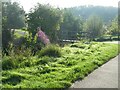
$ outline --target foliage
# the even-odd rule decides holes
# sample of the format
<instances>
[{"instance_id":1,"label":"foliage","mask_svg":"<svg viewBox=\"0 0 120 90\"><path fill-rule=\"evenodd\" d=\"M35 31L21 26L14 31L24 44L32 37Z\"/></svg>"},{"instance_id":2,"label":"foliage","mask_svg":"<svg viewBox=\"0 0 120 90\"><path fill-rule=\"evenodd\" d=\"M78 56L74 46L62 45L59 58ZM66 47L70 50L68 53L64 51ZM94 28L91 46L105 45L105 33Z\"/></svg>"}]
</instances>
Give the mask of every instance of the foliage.
<instances>
[{"instance_id":1,"label":"foliage","mask_svg":"<svg viewBox=\"0 0 120 90\"><path fill-rule=\"evenodd\" d=\"M56 58L52 57L44 56L38 57L34 56L29 56L29 58L28 58L21 56L20 58L18 54L19 60L17 57L15 60L18 61L16 65L18 65L19 68L4 69L2 72L2 76L3 88L67 88L71 86L73 82L77 80L78 79L82 79L87 75L100 66L109 60L117 55L118 55L118 45L112 44L101 43L93 42L89 43L91 44L80 43L76 43L69 45L64 46L66 47L61 48L61 52L64 54L61 56ZM14 56L13 58L8 61L14 60ZM6 56L5 58L11 58L7 56Z\"/></svg>"},{"instance_id":2,"label":"foliage","mask_svg":"<svg viewBox=\"0 0 120 90\"><path fill-rule=\"evenodd\" d=\"M57 60L53 57L45 56L41 58L40 59L37 63L38 64L44 65L50 63L51 62L55 62Z\"/></svg>"},{"instance_id":3,"label":"foliage","mask_svg":"<svg viewBox=\"0 0 120 90\"><path fill-rule=\"evenodd\" d=\"M26 30L20 29L15 29L14 34L14 39L16 39L21 37L25 37L29 35L27 30L25 29Z\"/></svg>"},{"instance_id":4,"label":"foliage","mask_svg":"<svg viewBox=\"0 0 120 90\"><path fill-rule=\"evenodd\" d=\"M2 79L2 81L4 84L9 83L11 83L13 85L19 84L24 78L25 80L24 76L20 75L16 73L15 73L13 74L12 74L7 78Z\"/></svg>"},{"instance_id":5,"label":"foliage","mask_svg":"<svg viewBox=\"0 0 120 90\"><path fill-rule=\"evenodd\" d=\"M9 45L11 42L13 38L12 37L12 36L14 32L15 31L11 31L11 29L21 28L21 27L25 26L24 19L24 12L23 8L20 7L18 3L14 2L14 3L9 2L7 3L3 3L2 6L2 41L3 53L8 54Z\"/></svg>"},{"instance_id":6,"label":"foliage","mask_svg":"<svg viewBox=\"0 0 120 90\"><path fill-rule=\"evenodd\" d=\"M102 28L103 30L103 25L100 17L99 17L95 15L91 15L88 19L86 23L87 23L86 29L87 35L87 36L89 39L93 39L97 37L100 37L103 33Z\"/></svg>"},{"instance_id":7,"label":"foliage","mask_svg":"<svg viewBox=\"0 0 120 90\"><path fill-rule=\"evenodd\" d=\"M49 38L47 37L43 31L38 29L39 31L38 32L38 36L37 36L39 40L41 40L45 45L50 44Z\"/></svg>"},{"instance_id":8,"label":"foliage","mask_svg":"<svg viewBox=\"0 0 120 90\"><path fill-rule=\"evenodd\" d=\"M35 57L33 57L29 56L31 57L26 57L22 55L15 55L14 57L12 56L9 57L5 56L3 57L2 64L2 69L5 70L10 70L20 68L29 67L33 66L37 64L37 61L35 60L39 60Z\"/></svg>"},{"instance_id":9,"label":"foliage","mask_svg":"<svg viewBox=\"0 0 120 90\"><path fill-rule=\"evenodd\" d=\"M40 50L42 50L40 49L45 46L44 45L41 41L39 41L36 35L33 39L31 33L28 37L27 35L26 38L27 42L25 42L25 46L28 48L31 48L33 55L37 54L35 53L38 52Z\"/></svg>"},{"instance_id":10,"label":"foliage","mask_svg":"<svg viewBox=\"0 0 120 90\"><path fill-rule=\"evenodd\" d=\"M109 6L111 7L99 6L85 5L84 6L80 6L68 8L66 9L69 10L73 15L78 16L84 17L83 18L84 20L88 19L91 14L93 14L93 13L102 17L103 21L104 24L108 24L112 21L110 20L113 20L116 15L118 15L118 9L115 7Z\"/></svg>"},{"instance_id":11,"label":"foliage","mask_svg":"<svg viewBox=\"0 0 120 90\"><path fill-rule=\"evenodd\" d=\"M111 23L111 24L108 29L108 32L106 32L110 35L117 36L120 34L120 31L118 29L118 18L117 17L115 18L114 19Z\"/></svg>"},{"instance_id":12,"label":"foliage","mask_svg":"<svg viewBox=\"0 0 120 90\"><path fill-rule=\"evenodd\" d=\"M1 26L5 29L12 29L23 28L21 27L25 26L25 16L24 18L25 13L22 7L20 7L20 5L16 2L11 3L13 2L7 2L9 3L3 3L2 6L2 20L3 24L2 25L4 26Z\"/></svg>"},{"instance_id":13,"label":"foliage","mask_svg":"<svg viewBox=\"0 0 120 90\"><path fill-rule=\"evenodd\" d=\"M16 40L18 44L14 43L11 44L12 38L12 33L15 31L11 32L11 29L22 28L26 31L26 27L22 27L24 26L24 10L16 3L9 3L3 4L3 37L4 35L3 42L3 46L6 51L9 55L3 55L2 64L2 78L3 88L66 88L70 87L72 83L78 79L82 79L87 75L92 72L92 71L105 63L112 58L119 54L120 52L118 49L119 48L117 44L108 44L96 42L80 42L66 45L62 48L54 44L49 44L45 46L44 45L43 43L39 42L36 33L36 28L40 26L42 27L42 29L48 36L52 42L52 43L57 41L58 37L57 33L59 29L61 34L60 34L59 38L66 39L70 39L74 37L76 40L77 34L81 34L83 30L84 27L85 31L86 33L87 31L88 38L93 39L97 37L100 37L103 32L102 31L102 26L103 28L102 22L98 16L90 16L85 24L83 26L83 21L80 16L74 16L74 12L70 13L69 10L63 9L65 10L61 10L57 8L54 8L49 5L45 5L37 4L30 12L26 17L28 25L27 30L29 30L29 36L27 33L26 36L22 37L15 33L14 40ZM113 35L116 34L117 28L117 26L116 21L113 21L111 26L110 29ZM63 33L66 32L65 36L64 37ZM44 36L44 34L41 35Z\"/></svg>"},{"instance_id":14,"label":"foliage","mask_svg":"<svg viewBox=\"0 0 120 90\"><path fill-rule=\"evenodd\" d=\"M57 36L57 30L59 30L59 26L61 25L59 25L62 20L62 15L60 10L55 8L53 8L49 5L45 5L37 4L31 11L27 16L28 28L29 32L32 33L32 37L34 37L36 33L36 28L40 26L41 26L43 31L47 34L50 39L50 41L54 42L55 40L56 42Z\"/></svg>"},{"instance_id":15,"label":"foliage","mask_svg":"<svg viewBox=\"0 0 120 90\"><path fill-rule=\"evenodd\" d=\"M10 30L5 29L5 30L2 31L2 52L3 54L7 54L8 56L8 52L10 45L10 41L12 41L11 33Z\"/></svg>"},{"instance_id":16,"label":"foliage","mask_svg":"<svg viewBox=\"0 0 120 90\"><path fill-rule=\"evenodd\" d=\"M39 42L37 37L36 35L33 39L32 36L32 35L27 33L27 31L26 34L24 35L20 35L20 33L25 33L25 32L24 32L20 30L16 32L15 31L13 43L13 47L17 54L17 50L19 53L19 50L24 50L22 51L27 50L25 51L30 50L29 54L28 53L26 54L30 55L28 54L35 55L36 52L40 50L42 49L40 48L44 47L44 45L40 40Z\"/></svg>"},{"instance_id":17,"label":"foliage","mask_svg":"<svg viewBox=\"0 0 120 90\"><path fill-rule=\"evenodd\" d=\"M48 45L39 52L39 57L44 56L58 57L62 56L61 55L60 47L59 47L55 45L51 44L52 45Z\"/></svg>"},{"instance_id":18,"label":"foliage","mask_svg":"<svg viewBox=\"0 0 120 90\"><path fill-rule=\"evenodd\" d=\"M2 68L3 70L15 68L17 67L16 64L17 62L16 61L11 58L13 57L5 57L4 59L3 57L2 64Z\"/></svg>"},{"instance_id":19,"label":"foliage","mask_svg":"<svg viewBox=\"0 0 120 90\"><path fill-rule=\"evenodd\" d=\"M62 39L70 39L68 40L73 39L77 39L77 32L78 34L81 30L82 31L83 28L82 27L83 22L81 17L75 17L72 13L65 9L61 10L64 12L63 17L63 22L61 24L59 34L59 38Z\"/></svg>"}]
</instances>

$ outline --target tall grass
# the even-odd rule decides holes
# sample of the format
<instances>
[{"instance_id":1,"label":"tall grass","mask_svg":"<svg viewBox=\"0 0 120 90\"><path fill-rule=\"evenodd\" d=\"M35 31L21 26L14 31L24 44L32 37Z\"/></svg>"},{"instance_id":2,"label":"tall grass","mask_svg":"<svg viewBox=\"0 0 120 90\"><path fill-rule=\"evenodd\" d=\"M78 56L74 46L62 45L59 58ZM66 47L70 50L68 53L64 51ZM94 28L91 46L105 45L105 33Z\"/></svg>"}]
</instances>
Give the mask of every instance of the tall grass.
<instances>
[{"instance_id":1,"label":"tall grass","mask_svg":"<svg viewBox=\"0 0 120 90\"><path fill-rule=\"evenodd\" d=\"M25 57L18 55L11 57L7 57L7 56L3 58L3 62L4 66L3 65L4 71L3 69L2 74L3 88L8 88L6 87L13 88L68 88L74 82L79 79L82 79L94 70L108 61L112 58L118 55L118 45L112 44L96 43L92 43L88 44L76 43L78 44L69 45L62 48L58 47L60 46L53 45L47 46L37 53L39 55L37 56L33 56ZM16 78L16 82L15 80Z\"/></svg>"},{"instance_id":2,"label":"tall grass","mask_svg":"<svg viewBox=\"0 0 120 90\"><path fill-rule=\"evenodd\" d=\"M60 57L61 55L61 51L60 47L56 45L51 44L49 45L48 45L41 50L38 54L39 57L45 56L54 57Z\"/></svg>"}]
</instances>

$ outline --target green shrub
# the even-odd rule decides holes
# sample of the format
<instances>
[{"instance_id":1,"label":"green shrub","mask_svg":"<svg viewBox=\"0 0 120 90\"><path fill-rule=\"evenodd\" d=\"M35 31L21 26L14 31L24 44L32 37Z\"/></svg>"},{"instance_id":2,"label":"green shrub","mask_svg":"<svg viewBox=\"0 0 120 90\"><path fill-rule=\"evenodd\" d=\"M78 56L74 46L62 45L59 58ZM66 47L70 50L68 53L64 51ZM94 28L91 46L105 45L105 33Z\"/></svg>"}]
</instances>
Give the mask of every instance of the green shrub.
<instances>
[{"instance_id":1,"label":"green shrub","mask_svg":"<svg viewBox=\"0 0 120 90\"><path fill-rule=\"evenodd\" d=\"M59 47L56 45L49 45L47 46L41 50L38 54L39 57L44 56L56 57L60 57L61 56L61 52L60 47Z\"/></svg>"},{"instance_id":2,"label":"green shrub","mask_svg":"<svg viewBox=\"0 0 120 90\"><path fill-rule=\"evenodd\" d=\"M19 47L14 47L13 50L13 52L9 52L11 53L8 55L13 56L13 54L15 55L19 55L17 56L22 55L24 57L29 57L34 54L32 54L32 49L30 48L26 48L26 46L24 45Z\"/></svg>"},{"instance_id":3,"label":"green shrub","mask_svg":"<svg viewBox=\"0 0 120 90\"><path fill-rule=\"evenodd\" d=\"M17 60L16 60L12 57L4 57L2 61L2 69L4 70L13 69L11 68L16 68L17 66Z\"/></svg>"},{"instance_id":4,"label":"green shrub","mask_svg":"<svg viewBox=\"0 0 120 90\"><path fill-rule=\"evenodd\" d=\"M2 68L3 70L7 70L15 68L26 67L24 66L28 67L32 65L35 65L34 59L33 59L30 57L25 57L22 55L15 55L13 56L4 56L2 62Z\"/></svg>"}]
</instances>

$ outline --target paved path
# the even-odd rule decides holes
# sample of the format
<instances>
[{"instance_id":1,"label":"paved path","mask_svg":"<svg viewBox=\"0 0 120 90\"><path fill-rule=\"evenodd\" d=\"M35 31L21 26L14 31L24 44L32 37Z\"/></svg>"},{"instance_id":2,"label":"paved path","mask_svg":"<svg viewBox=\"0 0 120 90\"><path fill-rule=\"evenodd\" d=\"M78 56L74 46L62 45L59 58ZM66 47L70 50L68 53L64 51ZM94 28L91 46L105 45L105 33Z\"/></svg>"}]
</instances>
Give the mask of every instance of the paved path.
<instances>
[{"instance_id":1,"label":"paved path","mask_svg":"<svg viewBox=\"0 0 120 90\"><path fill-rule=\"evenodd\" d=\"M112 59L108 62L97 69L86 77L81 81L77 81L69 88L118 88L118 56Z\"/></svg>"},{"instance_id":2,"label":"paved path","mask_svg":"<svg viewBox=\"0 0 120 90\"><path fill-rule=\"evenodd\" d=\"M110 41L112 42L108 41L103 42L105 43L109 43L120 44L120 41Z\"/></svg>"}]
</instances>

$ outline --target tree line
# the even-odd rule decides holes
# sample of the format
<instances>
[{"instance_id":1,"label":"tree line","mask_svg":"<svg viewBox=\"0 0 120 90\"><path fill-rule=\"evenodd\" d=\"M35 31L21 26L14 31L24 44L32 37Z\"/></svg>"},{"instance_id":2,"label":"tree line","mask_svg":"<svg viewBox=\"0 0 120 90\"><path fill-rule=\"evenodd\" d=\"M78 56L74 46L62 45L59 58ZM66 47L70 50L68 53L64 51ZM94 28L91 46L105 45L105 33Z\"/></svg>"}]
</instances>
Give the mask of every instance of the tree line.
<instances>
[{"instance_id":1,"label":"tree line","mask_svg":"<svg viewBox=\"0 0 120 90\"><path fill-rule=\"evenodd\" d=\"M85 19L89 19L88 18L91 14L95 14L103 19L103 22L106 24L110 23L115 17L117 14L118 16L118 8L110 6L106 7L107 6L97 6L89 5L87 6L83 5L85 6L80 6L68 8L66 9L68 10L76 16L81 16Z\"/></svg>"},{"instance_id":2,"label":"tree line","mask_svg":"<svg viewBox=\"0 0 120 90\"><path fill-rule=\"evenodd\" d=\"M3 51L7 52L7 50L10 46L10 43L12 43L12 34L14 34L14 30L12 32L12 29L20 29L26 28L26 32L27 30L29 33L29 38L31 35L31 42L33 42L36 36L37 30L36 32L37 27L41 26L43 31L47 34L49 38L52 43L58 43L59 40L68 39L68 40L73 39L83 39L87 38L88 39L93 40L104 35L118 35L118 26L117 19L118 17L116 15L115 10L113 10L111 15L106 14L106 16L104 15L106 17L110 16L111 18L104 20L104 18L102 18L95 13L88 14L94 9L91 9L94 7L88 7L87 8L89 12L89 13L83 13L85 14L83 16L76 13L80 13L81 10L85 11L83 12L87 12L85 9L86 7L78 8L77 7L74 11L74 8L70 8L66 9L67 8L62 9L58 8L54 8L48 4L47 5L43 5L39 3L33 8L31 9L29 13L25 13L25 12L22 6L18 5L20 4L16 2L9 2L7 3L2 3L2 35L3 33L2 37ZM111 22L107 24L103 23L106 21L108 22L109 19ZM108 7L104 7L104 9L108 9ZM86 20L86 15L89 16Z\"/></svg>"}]
</instances>

